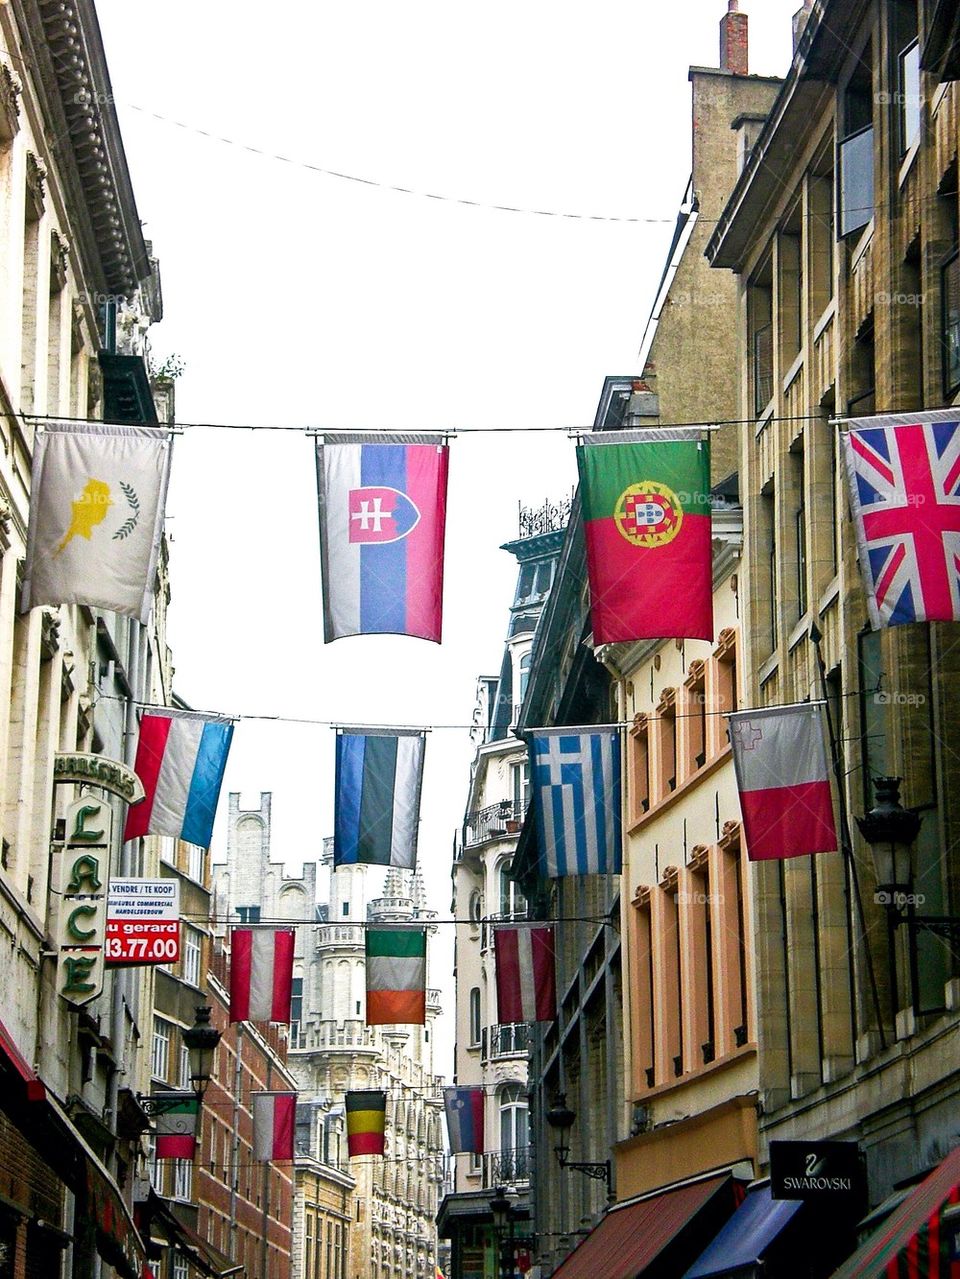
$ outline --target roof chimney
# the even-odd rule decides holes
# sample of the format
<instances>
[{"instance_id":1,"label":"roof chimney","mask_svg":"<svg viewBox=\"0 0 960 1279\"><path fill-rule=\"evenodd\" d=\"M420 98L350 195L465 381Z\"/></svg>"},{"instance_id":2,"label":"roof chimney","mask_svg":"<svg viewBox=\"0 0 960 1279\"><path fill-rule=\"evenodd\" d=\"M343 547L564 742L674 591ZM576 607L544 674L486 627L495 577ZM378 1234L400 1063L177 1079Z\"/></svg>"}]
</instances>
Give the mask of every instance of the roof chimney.
<instances>
[{"instance_id":1,"label":"roof chimney","mask_svg":"<svg viewBox=\"0 0 960 1279\"><path fill-rule=\"evenodd\" d=\"M738 0L728 0L728 12L720 22L720 68L735 74L744 76L748 74L748 15L739 12Z\"/></svg>"},{"instance_id":2,"label":"roof chimney","mask_svg":"<svg viewBox=\"0 0 960 1279\"><path fill-rule=\"evenodd\" d=\"M805 28L813 8L813 0L804 0L803 7L794 14L792 19L793 31L793 52L795 53L802 37Z\"/></svg>"}]
</instances>

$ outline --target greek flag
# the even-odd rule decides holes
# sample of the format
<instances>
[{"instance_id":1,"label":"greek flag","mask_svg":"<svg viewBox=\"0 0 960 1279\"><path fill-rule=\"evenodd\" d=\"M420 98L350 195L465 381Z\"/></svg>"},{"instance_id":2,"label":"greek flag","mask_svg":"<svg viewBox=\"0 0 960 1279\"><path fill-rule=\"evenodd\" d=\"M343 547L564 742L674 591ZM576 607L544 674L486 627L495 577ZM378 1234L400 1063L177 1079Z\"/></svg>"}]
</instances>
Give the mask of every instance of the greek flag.
<instances>
[{"instance_id":1,"label":"greek flag","mask_svg":"<svg viewBox=\"0 0 960 1279\"><path fill-rule=\"evenodd\" d=\"M536 731L532 737L532 771L542 851L547 877L593 874L619 874L621 870L621 768L618 730L564 729Z\"/></svg>"}]
</instances>

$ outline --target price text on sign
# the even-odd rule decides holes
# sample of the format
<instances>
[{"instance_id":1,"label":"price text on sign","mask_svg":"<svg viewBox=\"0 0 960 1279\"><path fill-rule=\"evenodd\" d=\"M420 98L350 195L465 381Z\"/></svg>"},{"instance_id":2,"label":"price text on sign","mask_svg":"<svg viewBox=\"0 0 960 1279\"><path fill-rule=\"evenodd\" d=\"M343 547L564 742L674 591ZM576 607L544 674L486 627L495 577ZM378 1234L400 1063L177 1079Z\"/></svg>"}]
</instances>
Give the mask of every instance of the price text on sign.
<instances>
[{"instance_id":1,"label":"price text on sign","mask_svg":"<svg viewBox=\"0 0 960 1279\"><path fill-rule=\"evenodd\" d=\"M107 964L143 964L176 962L180 956L179 922L175 920L150 922L119 920L108 920L105 947L105 956Z\"/></svg>"}]
</instances>

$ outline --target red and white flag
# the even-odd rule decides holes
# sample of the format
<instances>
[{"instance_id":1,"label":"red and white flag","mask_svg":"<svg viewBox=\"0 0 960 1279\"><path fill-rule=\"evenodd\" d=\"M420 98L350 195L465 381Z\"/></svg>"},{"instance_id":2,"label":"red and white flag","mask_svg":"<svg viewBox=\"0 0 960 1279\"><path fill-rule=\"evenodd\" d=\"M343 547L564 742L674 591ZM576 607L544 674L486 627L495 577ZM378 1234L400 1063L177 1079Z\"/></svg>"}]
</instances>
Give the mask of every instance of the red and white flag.
<instances>
[{"instance_id":1,"label":"red and white flag","mask_svg":"<svg viewBox=\"0 0 960 1279\"><path fill-rule=\"evenodd\" d=\"M740 796L747 852L750 860L771 860L838 849L827 760L823 736L822 701L732 713L729 717L734 760Z\"/></svg>"},{"instance_id":2,"label":"red and white flag","mask_svg":"<svg viewBox=\"0 0 960 1279\"><path fill-rule=\"evenodd\" d=\"M494 933L498 1011L498 1023L503 1024L536 1021L552 1021L556 1015L555 965L554 935L552 926L522 924L496 927Z\"/></svg>"},{"instance_id":3,"label":"red and white flag","mask_svg":"<svg viewBox=\"0 0 960 1279\"><path fill-rule=\"evenodd\" d=\"M261 1092L252 1094L253 1108L253 1158L258 1161L292 1160L294 1156L294 1133L297 1092Z\"/></svg>"},{"instance_id":4,"label":"red and white flag","mask_svg":"<svg viewBox=\"0 0 960 1279\"><path fill-rule=\"evenodd\" d=\"M230 999L230 1022L245 1021L287 1023L290 1018L294 937L293 929L247 928L232 928L231 933Z\"/></svg>"}]
</instances>

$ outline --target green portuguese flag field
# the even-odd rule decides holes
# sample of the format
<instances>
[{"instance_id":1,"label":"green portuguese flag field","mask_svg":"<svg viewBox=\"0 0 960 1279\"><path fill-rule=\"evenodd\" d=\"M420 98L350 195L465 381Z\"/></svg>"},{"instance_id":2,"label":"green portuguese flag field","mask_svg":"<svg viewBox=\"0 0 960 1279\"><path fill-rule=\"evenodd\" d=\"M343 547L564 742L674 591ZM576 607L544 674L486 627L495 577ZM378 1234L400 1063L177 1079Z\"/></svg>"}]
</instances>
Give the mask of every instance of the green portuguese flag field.
<instances>
[{"instance_id":1,"label":"green portuguese flag field","mask_svg":"<svg viewBox=\"0 0 960 1279\"><path fill-rule=\"evenodd\" d=\"M656 638L713 638L711 524L709 493L709 442L693 438L623 443L590 443L577 447L590 590L593 637L597 644Z\"/></svg>"}]
</instances>

